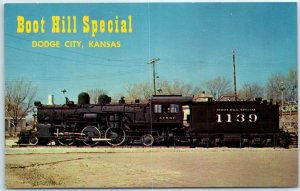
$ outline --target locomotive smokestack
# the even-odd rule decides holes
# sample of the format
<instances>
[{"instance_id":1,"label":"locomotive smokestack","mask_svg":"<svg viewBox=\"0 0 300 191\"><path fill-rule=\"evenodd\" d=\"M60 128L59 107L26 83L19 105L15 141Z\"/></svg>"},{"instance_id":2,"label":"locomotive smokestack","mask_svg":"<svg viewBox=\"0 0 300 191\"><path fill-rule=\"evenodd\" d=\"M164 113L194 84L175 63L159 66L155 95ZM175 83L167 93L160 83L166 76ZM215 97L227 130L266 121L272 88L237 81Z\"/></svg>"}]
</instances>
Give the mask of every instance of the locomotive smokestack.
<instances>
[{"instance_id":1,"label":"locomotive smokestack","mask_svg":"<svg viewBox=\"0 0 300 191\"><path fill-rule=\"evenodd\" d=\"M48 104L46 105L54 105L54 95L50 94L48 96Z\"/></svg>"}]
</instances>

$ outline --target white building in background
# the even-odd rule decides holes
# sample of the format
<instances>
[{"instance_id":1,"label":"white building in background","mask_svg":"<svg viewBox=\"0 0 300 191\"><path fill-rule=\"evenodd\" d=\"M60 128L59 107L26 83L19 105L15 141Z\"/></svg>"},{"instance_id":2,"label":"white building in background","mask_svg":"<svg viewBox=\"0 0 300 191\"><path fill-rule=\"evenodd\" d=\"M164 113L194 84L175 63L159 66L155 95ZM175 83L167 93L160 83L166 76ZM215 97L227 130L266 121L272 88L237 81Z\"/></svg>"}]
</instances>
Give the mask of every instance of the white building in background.
<instances>
[{"instance_id":1,"label":"white building in background","mask_svg":"<svg viewBox=\"0 0 300 191\"><path fill-rule=\"evenodd\" d=\"M6 135L10 133L19 132L24 129L26 128L26 119L25 117L20 120L19 121L18 126L16 127L14 127L13 118L9 116L9 115L6 111L5 113L5 133ZM47 105L54 105L54 95L50 94L48 96L48 101ZM30 128L30 126L27 126L27 128Z\"/></svg>"},{"instance_id":2,"label":"white building in background","mask_svg":"<svg viewBox=\"0 0 300 191\"><path fill-rule=\"evenodd\" d=\"M8 134L11 130L11 133L18 132L19 132L26 127L26 120L27 119L23 118L19 121L18 127L14 127L13 120L12 116L11 118L6 112L5 114L5 118L4 116L5 122L5 134Z\"/></svg>"},{"instance_id":3,"label":"white building in background","mask_svg":"<svg viewBox=\"0 0 300 191\"><path fill-rule=\"evenodd\" d=\"M206 94L204 90L200 95L196 96L194 99L195 102L205 102L212 101L213 100L213 96L209 94Z\"/></svg>"}]
</instances>

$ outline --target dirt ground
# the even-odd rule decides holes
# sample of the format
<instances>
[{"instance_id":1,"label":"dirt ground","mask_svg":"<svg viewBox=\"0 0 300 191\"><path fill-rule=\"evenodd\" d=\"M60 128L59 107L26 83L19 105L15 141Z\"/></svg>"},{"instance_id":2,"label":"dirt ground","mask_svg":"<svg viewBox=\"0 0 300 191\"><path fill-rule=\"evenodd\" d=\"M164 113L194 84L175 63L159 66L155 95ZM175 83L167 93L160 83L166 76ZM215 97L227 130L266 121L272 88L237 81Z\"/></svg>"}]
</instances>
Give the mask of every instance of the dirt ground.
<instances>
[{"instance_id":1,"label":"dirt ground","mask_svg":"<svg viewBox=\"0 0 300 191\"><path fill-rule=\"evenodd\" d=\"M78 148L50 147L28 148L12 148L6 145L5 154L5 184L7 188L147 188L208 187L294 187L298 186L298 149L262 148L245 148L241 149L235 148L197 148L195 149L187 148L110 148L96 147L92 148L88 147Z\"/></svg>"}]
</instances>

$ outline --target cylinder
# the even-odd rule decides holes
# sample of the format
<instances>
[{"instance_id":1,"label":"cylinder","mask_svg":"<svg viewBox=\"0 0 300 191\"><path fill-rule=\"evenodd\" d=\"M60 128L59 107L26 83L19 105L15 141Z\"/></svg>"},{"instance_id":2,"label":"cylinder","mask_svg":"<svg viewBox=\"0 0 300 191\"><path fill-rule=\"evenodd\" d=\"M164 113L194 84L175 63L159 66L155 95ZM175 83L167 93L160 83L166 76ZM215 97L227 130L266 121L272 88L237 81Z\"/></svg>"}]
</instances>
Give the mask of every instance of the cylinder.
<instances>
[{"instance_id":1,"label":"cylinder","mask_svg":"<svg viewBox=\"0 0 300 191\"><path fill-rule=\"evenodd\" d=\"M83 117L85 118L83 119L96 119L97 118L97 114L95 113L85 113Z\"/></svg>"}]
</instances>

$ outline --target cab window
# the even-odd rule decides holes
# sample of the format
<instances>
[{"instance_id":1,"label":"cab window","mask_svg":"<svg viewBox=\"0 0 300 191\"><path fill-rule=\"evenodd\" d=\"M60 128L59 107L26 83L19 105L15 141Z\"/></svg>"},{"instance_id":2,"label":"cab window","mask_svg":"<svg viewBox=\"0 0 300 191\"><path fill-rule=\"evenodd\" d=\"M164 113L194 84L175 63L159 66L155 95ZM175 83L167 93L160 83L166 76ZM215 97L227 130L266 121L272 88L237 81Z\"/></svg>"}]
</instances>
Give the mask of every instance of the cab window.
<instances>
[{"instance_id":1,"label":"cab window","mask_svg":"<svg viewBox=\"0 0 300 191\"><path fill-rule=\"evenodd\" d=\"M155 104L154 107L154 113L179 113L179 108L180 108L178 104L165 104L161 105L159 104Z\"/></svg>"},{"instance_id":2,"label":"cab window","mask_svg":"<svg viewBox=\"0 0 300 191\"><path fill-rule=\"evenodd\" d=\"M155 104L154 107L154 113L162 113L162 105L158 104Z\"/></svg>"},{"instance_id":3,"label":"cab window","mask_svg":"<svg viewBox=\"0 0 300 191\"><path fill-rule=\"evenodd\" d=\"M179 113L179 105L177 104L170 104L170 112L173 113Z\"/></svg>"}]
</instances>

